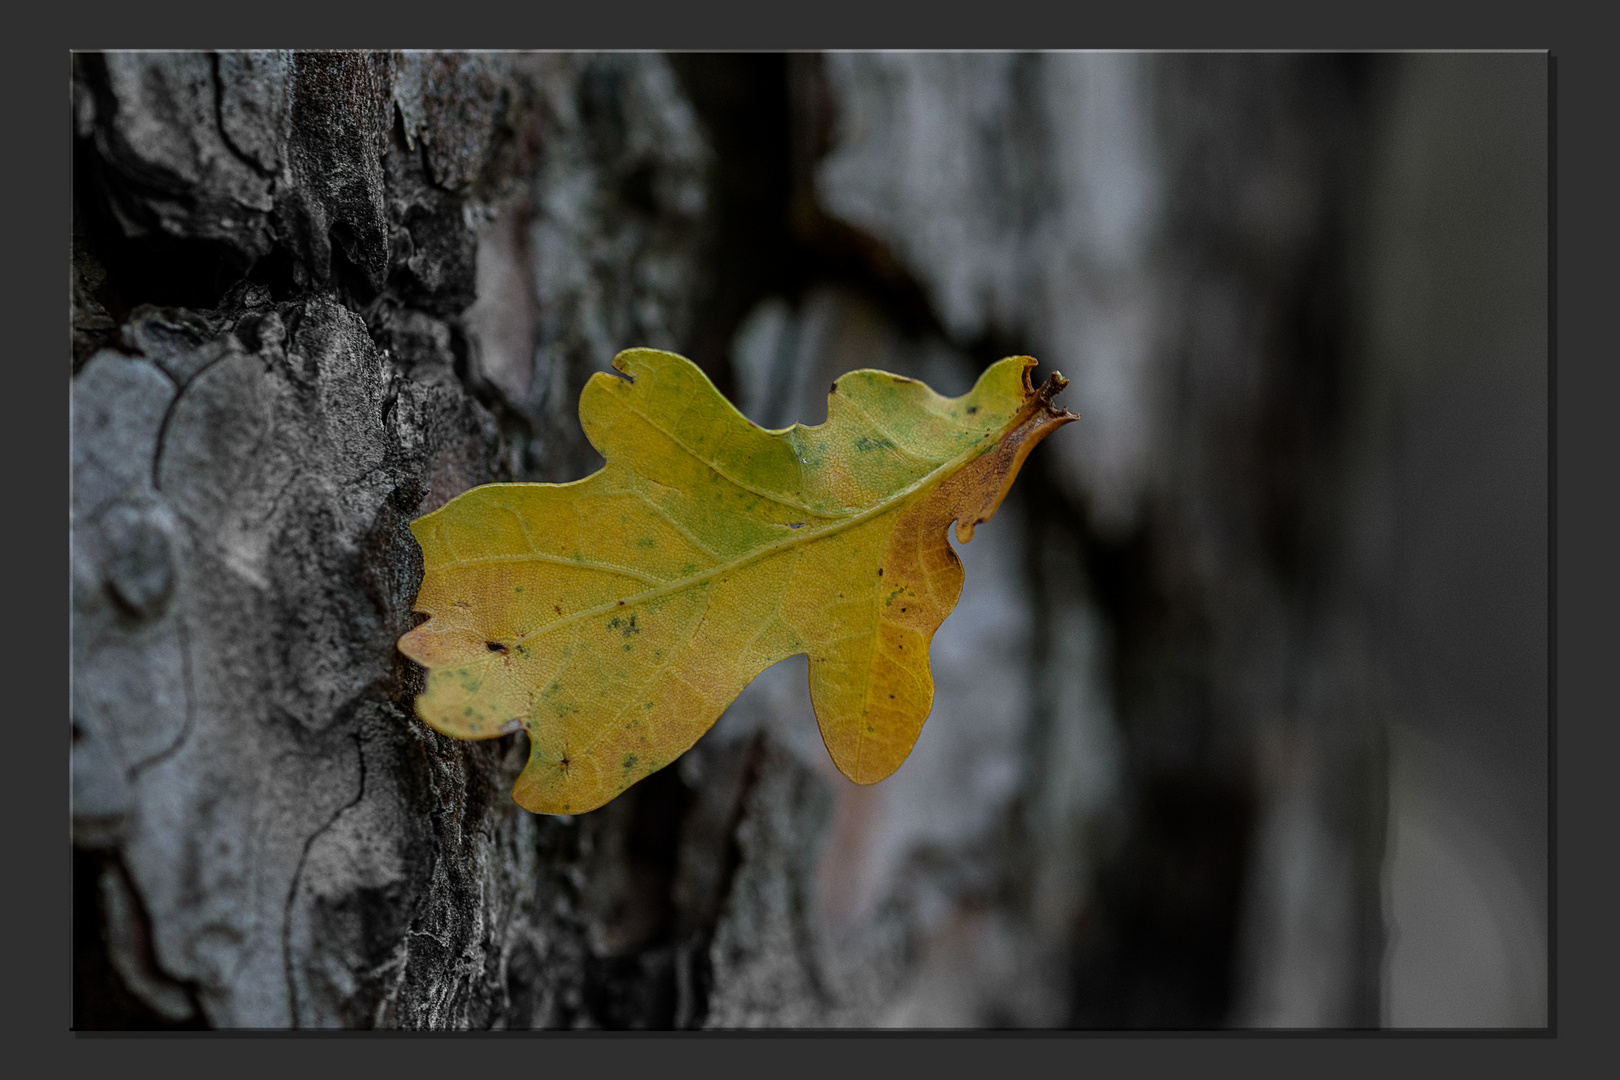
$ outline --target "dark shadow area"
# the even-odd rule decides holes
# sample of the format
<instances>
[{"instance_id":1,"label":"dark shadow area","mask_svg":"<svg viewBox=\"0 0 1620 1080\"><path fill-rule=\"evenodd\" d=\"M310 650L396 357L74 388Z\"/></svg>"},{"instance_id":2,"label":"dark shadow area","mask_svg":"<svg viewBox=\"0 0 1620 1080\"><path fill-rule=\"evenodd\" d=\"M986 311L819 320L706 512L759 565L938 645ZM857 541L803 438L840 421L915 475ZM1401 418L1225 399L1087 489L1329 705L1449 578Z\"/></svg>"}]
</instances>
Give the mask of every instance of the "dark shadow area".
<instances>
[{"instance_id":1,"label":"dark shadow area","mask_svg":"<svg viewBox=\"0 0 1620 1080\"><path fill-rule=\"evenodd\" d=\"M199 1011L181 1022L166 1018L131 991L112 964L106 939L107 914L98 882L104 872L118 872L109 868L109 858L75 846L72 864L73 927L72 942L73 990L72 1029L78 1031L170 1031L207 1029L209 1025Z\"/></svg>"}]
</instances>

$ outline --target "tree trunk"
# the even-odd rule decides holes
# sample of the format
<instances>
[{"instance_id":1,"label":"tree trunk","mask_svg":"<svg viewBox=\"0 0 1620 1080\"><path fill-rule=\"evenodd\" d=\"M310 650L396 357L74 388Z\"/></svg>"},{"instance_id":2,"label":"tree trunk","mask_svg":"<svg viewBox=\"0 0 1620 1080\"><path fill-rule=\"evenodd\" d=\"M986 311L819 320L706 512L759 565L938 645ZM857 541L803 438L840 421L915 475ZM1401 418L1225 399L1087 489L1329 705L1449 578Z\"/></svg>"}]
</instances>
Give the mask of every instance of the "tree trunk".
<instances>
[{"instance_id":1,"label":"tree trunk","mask_svg":"<svg viewBox=\"0 0 1620 1080\"><path fill-rule=\"evenodd\" d=\"M1340 528L1353 508L1349 256L1373 101L1373 63L1349 58L961 54L876 56L169 53L76 55L72 338L75 1017L76 1027L1200 1026L1378 1023L1384 817L1383 716ZM1026 351L1072 376L1073 424L1033 456L1000 514L960 550L968 581L932 648L937 703L911 758L889 781L863 789L838 776L820 745L797 657L761 675L691 752L594 813L531 816L510 800L525 737L470 744L435 734L413 715L422 671L397 653L423 569L407 523L480 482L575 480L600 465L574 414L581 385L622 347L683 351L757 423L820 422L829 381L853 367L883 367L958 394L990 360Z\"/></svg>"}]
</instances>

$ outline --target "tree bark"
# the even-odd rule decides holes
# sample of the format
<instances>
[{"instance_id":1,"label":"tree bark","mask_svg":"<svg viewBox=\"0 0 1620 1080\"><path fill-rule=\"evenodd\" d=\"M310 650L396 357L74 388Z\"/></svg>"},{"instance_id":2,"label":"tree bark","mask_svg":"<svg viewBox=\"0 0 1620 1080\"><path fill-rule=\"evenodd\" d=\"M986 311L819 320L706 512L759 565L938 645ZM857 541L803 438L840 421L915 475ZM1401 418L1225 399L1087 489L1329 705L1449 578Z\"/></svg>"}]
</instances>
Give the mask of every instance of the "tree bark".
<instances>
[{"instance_id":1,"label":"tree bark","mask_svg":"<svg viewBox=\"0 0 1620 1080\"><path fill-rule=\"evenodd\" d=\"M1368 61L1295 57L614 55L171 53L76 55L72 344L73 783L76 1027L1216 1026L1225 1023L1376 1024L1382 953L1383 729L1337 533L1347 510L1349 242L1372 103ZM596 812L571 818L528 815L507 795L527 752L522 735L473 744L438 736L413 715L422 672L396 652L422 573L408 522L477 483L576 480L599 465L574 415L580 389L621 347L684 351L757 423L820 422L828 382L853 367L883 367L959 394L989 360L1026 351L1073 377L1070 404L1085 418L1035 454L1000 514L961 549L968 584L932 647L937 703L911 759L887 782L861 789L835 773L815 731L799 657L763 674L689 754ZM1288 838L1308 834L1313 870L1299 886Z\"/></svg>"}]
</instances>

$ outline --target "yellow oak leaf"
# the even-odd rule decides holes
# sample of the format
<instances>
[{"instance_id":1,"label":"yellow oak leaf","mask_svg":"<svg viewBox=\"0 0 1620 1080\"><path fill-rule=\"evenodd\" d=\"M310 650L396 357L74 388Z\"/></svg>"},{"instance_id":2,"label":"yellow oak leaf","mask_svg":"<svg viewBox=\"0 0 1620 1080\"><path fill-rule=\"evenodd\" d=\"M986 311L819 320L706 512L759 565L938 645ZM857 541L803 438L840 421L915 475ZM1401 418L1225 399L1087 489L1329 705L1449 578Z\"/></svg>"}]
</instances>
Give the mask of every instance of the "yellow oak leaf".
<instances>
[{"instance_id":1,"label":"yellow oak leaf","mask_svg":"<svg viewBox=\"0 0 1620 1080\"><path fill-rule=\"evenodd\" d=\"M580 395L580 423L607 465L582 480L565 484L490 484L468 491L410 526L423 551L425 575L414 607L430 618L400 639L400 651L428 669L416 711L436 731L475 740L526 729L531 756L512 793L517 803L537 813L581 813L598 807L690 748L752 679L785 656L808 653L810 695L825 744L840 772L861 785L885 779L907 758L933 705L928 653L932 636L958 600L964 572L945 535L951 521L963 543L994 513L1034 445L1076 416L1051 404L1067 381L1055 373L1039 389L1031 386L1032 357L997 361L963 397L945 398L918 381L875 370L851 371L832 384L825 424L767 431L744 418L691 362L673 353L632 348L613 360L625 378L596 373Z\"/></svg>"}]
</instances>

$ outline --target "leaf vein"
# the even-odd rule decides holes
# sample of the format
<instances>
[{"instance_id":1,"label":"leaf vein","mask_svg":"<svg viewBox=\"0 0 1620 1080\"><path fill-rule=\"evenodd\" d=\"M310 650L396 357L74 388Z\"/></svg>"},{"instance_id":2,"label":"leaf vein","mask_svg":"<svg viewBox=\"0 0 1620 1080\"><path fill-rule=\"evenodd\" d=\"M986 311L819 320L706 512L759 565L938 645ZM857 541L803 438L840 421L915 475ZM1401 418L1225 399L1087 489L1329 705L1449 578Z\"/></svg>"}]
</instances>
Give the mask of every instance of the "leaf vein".
<instances>
[{"instance_id":1,"label":"leaf vein","mask_svg":"<svg viewBox=\"0 0 1620 1080\"><path fill-rule=\"evenodd\" d=\"M845 397L845 404L856 412L871 425L873 429L883 436L893 449L917 462L927 465L938 465L941 460L920 455L906 449L900 444L899 437L868 412L852 397Z\"/></svg>"},{"instance_id":2,"label":"leaf vein","mask_svg":"<svg viewBox=\"0 0 1620 1080\"><path fill-rule=\"evenodd\" d=\"M535 551L525 554L494 555L460 559L434 567L436 571L490 564L536 562L542 562L601 572L636 579L650 585L665 585L668 580L627 568L613 566L589 561L566 558Z\"/></svg>"},{"instance_id":3,"label":"leaf vein","mask_svg":"<svg viewBox=\"0 0 1620 1080\"><path fill-rule=\"evenodd\" d=\"M628 402L621 402L625 408L639 417L693 459L707 468L716 475L737 487L783 506L818 516L825 516L823 512L817 510L804 503L778 496L740 480L717 467L713 461L708 460L696 450L679 439L671 432L660 426L652 417Z\"/></svg>"},{"instance_id":4,"label":"leaf vein","mask_svg":"<svg viewBox=\"0 0 1620 1080\"><path fill-rule=\"evenodd\" d=\"M665 521L685 539L710 559L719 560L719 555L696 537L693 533L678 521L664 508L639 491L633 491L634 496L648 508Z\"/></svg>"},{"instance_id":5,"label":"leaf vein","mask_svg":"<svg viewBox=\"0 0 1620 1080\"><path fill-rule=\"evenodd\" d=\"M745 553L692 576L675 580L641 593L574 613L534 633L546 632L564 622L583 620L613 611L617 606L638 604L689 588L769 557L784 550L789 550L830 537L904 506L911 498L976 455L979 447L970 447L962 453L863 511L838 519L808 535L795 534ZM518 640L526 641L532 634Z\"/></svg>"}]
</instances>

